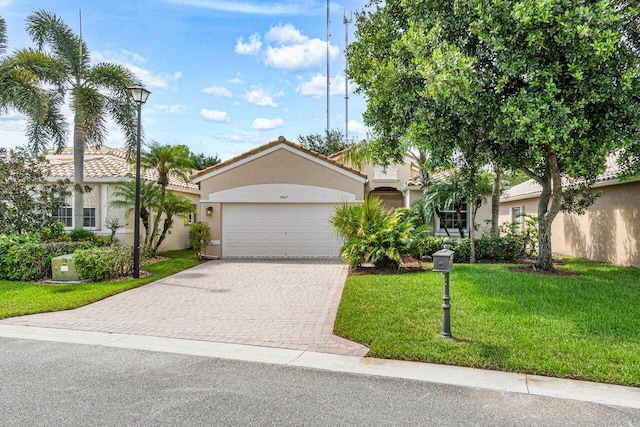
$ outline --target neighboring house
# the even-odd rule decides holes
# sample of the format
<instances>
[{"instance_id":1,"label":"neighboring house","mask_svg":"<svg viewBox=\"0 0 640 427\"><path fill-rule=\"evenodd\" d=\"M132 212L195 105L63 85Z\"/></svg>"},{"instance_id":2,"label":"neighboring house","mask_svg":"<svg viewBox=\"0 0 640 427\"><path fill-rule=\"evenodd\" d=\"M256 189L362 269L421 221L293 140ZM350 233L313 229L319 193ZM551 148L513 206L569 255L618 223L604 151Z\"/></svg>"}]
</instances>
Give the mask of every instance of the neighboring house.
<instances>
[{"instance_id":1,"label":"neighboring house","mask_svg":"<svg viewBox=\"0 0 640 427\"><path fill-rule=\"evenodd\" d=\"M632 266L640 268L640 177L624 181L617 179L619 169L614 159L610 158L605 172L597 178L593 192L601 194L593 205L589 207L584 215L570 214L560 212L552 223L551 235L553 252L562 255L575 256L622 266ZM517 221L519 213L537 215L537 208L541 187L533 179L506 190L501 199L500 210L500 223Z\"/></svg>"},{"instance_id":2,"label":"neighboring house","mask_svg":"<svg viewBox=\"0 0 640 427\"><path fill-rule=\"evenodd\" d=\"M281 137L276 140L194 174L191 179L200 186L201 194L199 215L211 228L211 243L206 249L206 256L225 257L337 258L342 244L334 235L329 219L336 206L342 202L359 203L367 196L377 196L390 207L408 207L415 201L423 198L422 185L418 177L419 167L408 156L404 163L383 168L366 165L359 169L338 161L340 154L327 157Z\"/></svg>"},{"instance_id":3,"label":"neighboring house","mask_svg":"<svg viewBox=\"0 0 640 427\"><path fill-rule=\"evenodd\" d=\"M133 244L133 229L134 225L133 214L126 218L125 209L110 209L108 204L117 185L126 182L135 180L135 168L127 161L124 149L104 147L98 149L88 146L85 150L84 165L84 183L92 190L84 193L84 228L101 235L110 236L112 231L106 225L107 218L117 218L124 227L117 230L116 235L120 241L129 244ZM73 157L73 151L70 147L57 154L50 153L46 157L50 163L50 180L67 179L73 181L74 172ZM161 251L180 249L185 249L189 247L188 233L190 223L196 222L196 216L191 216L187 222L178 219L174 220L174 224L172 230L160 247ZM199 199L198 186L192 183L187 183L176 177L170 177L170 183L167 188L182 196L192 200L196 206ZM76 227L73 223L73 198L77 193L71 191L67 201L67 205L56 212L56 216L68 231ZM157 173L153 171L144 171L141 176L143 180L157 181Z\"/></svg>"}]
</instances>

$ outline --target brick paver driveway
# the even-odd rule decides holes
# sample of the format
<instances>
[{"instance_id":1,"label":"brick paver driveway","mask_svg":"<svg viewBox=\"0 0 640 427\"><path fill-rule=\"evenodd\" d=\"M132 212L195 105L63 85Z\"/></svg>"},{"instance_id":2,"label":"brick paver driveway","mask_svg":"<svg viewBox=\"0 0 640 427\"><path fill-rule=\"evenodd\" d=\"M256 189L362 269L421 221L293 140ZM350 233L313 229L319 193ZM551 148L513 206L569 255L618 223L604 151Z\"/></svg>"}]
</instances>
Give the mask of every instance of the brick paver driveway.
<instances>
[{"instance_id":1,"label":"brick paver driveway","mask_svg":"<svg viewBox=\"0 0 640 427\"><path fill-rule=\"evenodd\" d=\"M56 328L129 334L255 345L353 355L365 355L367 348L332 334L335 316L347 273L346 266L336 261L260 260L240 261L218 260L209 262L188 270L78 309L6 319L0 323Z\"/></svg>"}]
</instances>

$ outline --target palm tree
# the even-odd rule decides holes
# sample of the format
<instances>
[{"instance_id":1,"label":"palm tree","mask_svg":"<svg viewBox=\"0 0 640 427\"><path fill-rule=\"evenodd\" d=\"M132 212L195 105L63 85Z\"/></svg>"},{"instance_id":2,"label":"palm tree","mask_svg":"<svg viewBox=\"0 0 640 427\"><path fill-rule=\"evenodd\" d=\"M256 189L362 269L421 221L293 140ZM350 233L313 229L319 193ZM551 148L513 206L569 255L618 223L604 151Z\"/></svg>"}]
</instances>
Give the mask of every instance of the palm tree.
<instances>
[{"instance_id":1,"label":"palm tree","mask_svg":"<svg viewBox=\"0 0 640 427\"><path fill-rule=\"evenodd\" d=\"M37 53L48 60L40 63L40 68L56 76L49 76L49 80L56 85L58 92L62 96L69 95L69 103L74 115L73 142L74 160L74 190L76 194L74 201L74 226L80 229L83 224L84 156L85 145L101 146L106 140L106 116L112 118L124 134L129 151L133 152L136 142L135 104L131 98L128 88L140 81L128 70L120 65L108 63L90 65L90 57L86 44L55 14L40 9L27 18L27 31L37 46ZM16 54L25 56L32 51L26 50ZM32 67L39 66L32 57ZM56 141L58 150L62 141Z\"/></svg>"},{"instance_id":2,"label":"palm tree","mask_svg":"<svg viewBox=\"0 0 640 427\"><path fill-rule=\"evenodd\" d=\"M150 234L150 222L151 212L160 212L159 195L159 188L155 183L141 179L140 204L140 218L145 231L144 241L145 246L149 244ZM128 216L134 212L135 204L135 182L131 181L117 185L112 195L112 198L108 205L110 208L121 209L126 209L125 214Z\"/></svg>"},{"instance_id":3,"label":"palm tree","mask_svg":"<svg viewBox=\"0 0 640 427\"><path fill-rule=\"evenodd\" d=\"M158 176L157 181L161 188L159 202L160 206L165 206L166 189L169 184L170 176L174 176L188 182L188 176L192 171L193 165L188 148L183 145L173 146L167 145L163 145L153 140L148 152L144 154L141 159L141 164L144 169L156 171ZM150 243L157 237L161 211L155 218Z\"/></svg>"},{"instance_id":4,"label":"palm tree","mask_svg":"<svg viewBox=\"0 0 640 427\"><path fill-rule=\"evenodd\" d=\"M470 250L470 263L475 263L476 259L475 252L475 223L476 215L478 210L486 199L486 196L492 192L491 177L489 173L481 173L474 175L472 179L463 177L460 173L456 172L445 181L433 181L428 184L426 190L426 204L429 211L433 212L443 221L443 210L454 210L456 217L455 224L459 231L461 239L465 237L464 233L464 229L466 225L462 219L462 208L468 203L471 208L471 220L469 226ZM445 231L449 237L449 231L445 225Z\"/></svg>"},{"instance_id":5,"label":"palm tree","mask_svg":"<svg viewBox=\"0 0 640 427\"><path fill-rule=\"evenodd\" d=\"M163 225L163 229L154 248L154 253L157 253L158 249L173 225L173 219L175 215L185 217L191 213L195 213L196 209L191 200L177 195L171 191L166 191L164 204L163 206L163 210L165 217Z\"/></svg>"},{"instance_id":6,"label":"palm tree","mask_svg":"<svg viewBox=\"0 0 640 427\"><path fill-rule=\"evenodd\" d=\"M10 57L5 57L7 45L5 20L0 16L0 112L5 112L9 107L27 116L27 135L31 144L37 147L39 142L53 140L63 145L66 138L66 128L64 124L64 118L60 111L64 100L57 91L45 89L42 84L55 82L55 64L42 54L32 51L22 51Z\"/></svg>"}]
</instances>

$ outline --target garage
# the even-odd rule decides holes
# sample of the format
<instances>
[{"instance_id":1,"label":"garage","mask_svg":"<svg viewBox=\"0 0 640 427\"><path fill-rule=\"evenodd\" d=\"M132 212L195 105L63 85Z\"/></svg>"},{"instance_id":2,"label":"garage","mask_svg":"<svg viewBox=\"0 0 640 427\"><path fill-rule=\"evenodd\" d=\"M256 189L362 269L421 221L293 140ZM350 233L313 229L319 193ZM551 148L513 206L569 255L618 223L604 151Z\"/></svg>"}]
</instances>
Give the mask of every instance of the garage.
<instances>
[{"instance_id":1,"label":"garage","mask_svg":"<svg viewBox=\"0 0 640 427\"><path fill-rule=\"evenodd\" d=\"M333 232L329 219L338 204L345 203L362 203L368 176L359 171L280 137L276 140L199 172L191 177L200 186L201 194L199 216L210 228L211 241L205 250L205 255L214 258L339 258L341 243Z\"/></svg>"},{"instance_id":2,"label":"garage","mask_svg":"<svg viewBox=\"0 0 640 427\"><path fill-rule=\"evenodd\" d=\"M229 258L339 258L341 244L332 231L329 218L335 207L331 204L268 204L222 204L222 257Z\"/></svg>"}]
</instances>

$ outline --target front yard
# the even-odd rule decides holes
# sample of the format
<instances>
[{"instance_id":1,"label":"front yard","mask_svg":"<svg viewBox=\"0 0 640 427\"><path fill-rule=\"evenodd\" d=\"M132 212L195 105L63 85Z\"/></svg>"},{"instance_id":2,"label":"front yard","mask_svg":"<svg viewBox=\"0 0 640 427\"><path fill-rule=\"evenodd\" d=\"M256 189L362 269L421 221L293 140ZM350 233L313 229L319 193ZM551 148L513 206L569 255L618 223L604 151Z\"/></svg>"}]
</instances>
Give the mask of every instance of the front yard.
<instances>
[{"instance_id":1,"label":"front yard","mask_svg":"<svg viewBox=\"0 0 640 427\"><path fill-rule=\"evenodd\" d=\"M579 272L578 276L551 276L511 272L507 264L456 265L451 273L451 329L455 339L440 338L442 316L443 274L437 273L350 275L345 287L334 330L341 336L370 346L369 356L374 357L437 363L587 380L640 387L640 270L606 265L570 258L562 268Z\"/></svg>"},{"instance_id":2,"label":"front yard","mask_svg":"<svg viewBox=\"0 0 640 427\"><path fill-rule=\"evenodd\" d=\"M161 256L169 259L145 266L143 270L150 271L152 275L135 279L106 282L62 285L53 285L0 280L0 319L30 314L65 310L80 307L116 294L154 281L194 266L198 264L194 252L190 250L161 253Z\"/></svg>"}]
</instances>

